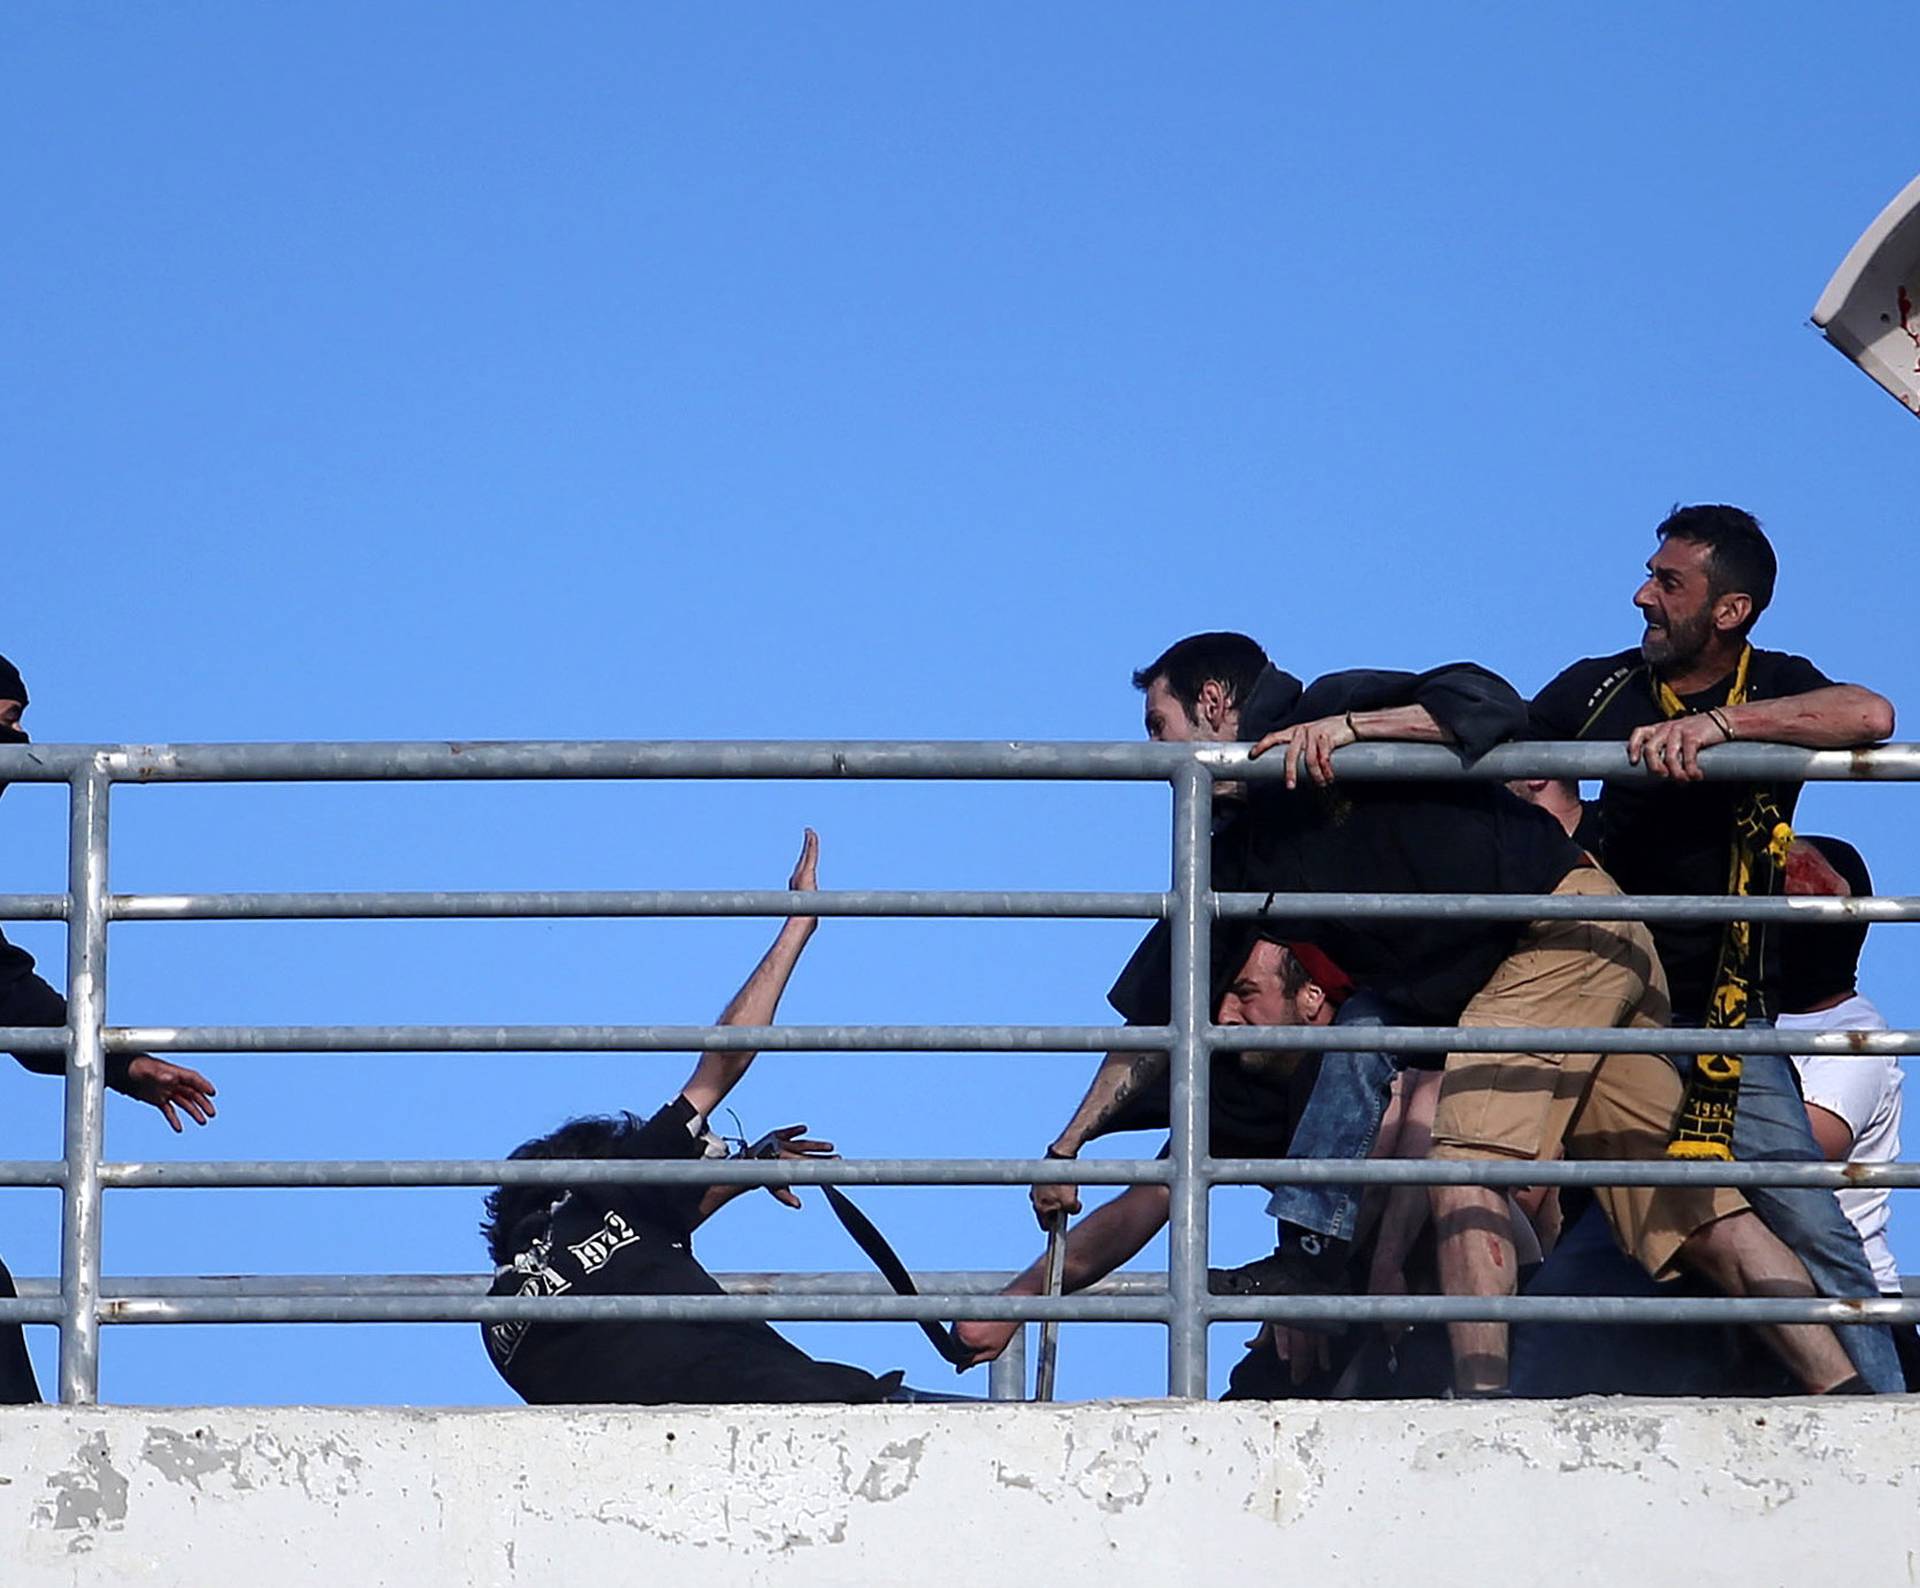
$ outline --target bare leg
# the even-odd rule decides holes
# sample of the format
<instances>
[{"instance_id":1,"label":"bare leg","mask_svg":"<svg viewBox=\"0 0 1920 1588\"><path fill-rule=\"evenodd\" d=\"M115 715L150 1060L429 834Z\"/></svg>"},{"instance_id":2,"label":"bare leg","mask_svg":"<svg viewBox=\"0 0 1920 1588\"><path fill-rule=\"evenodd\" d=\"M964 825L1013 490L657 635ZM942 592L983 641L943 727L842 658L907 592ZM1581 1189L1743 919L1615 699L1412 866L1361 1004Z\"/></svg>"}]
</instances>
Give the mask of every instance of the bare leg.
<instances>
[{"instance_id":1,"label":"bare leg","mask_svg":"<svg viewBox=\"0 0 1920 1588\"><path fill-rule=\"evenodd\" d=\"M1729 1296L1815 1297L1818 1293L1802 1261L1750 1210L1724 1217L1694 1233L1680 1250L1677 1258ZM1809 1394L1823 1394L1854 1375L1855 1370L1835 1331L1824 1324L1762 1324L1755 1327Z\"/></svg>"},{"instance_id":2,"label":"bare leg","mask_svg":"<svg viewBox=\"0 0 1920 1588\"><path fill-rule=\"evenodd\" d=\"M1516 1264L1508 1206L1504 1192L1480 1186L1437 1186L1431 1188L1441 1289L1449 1296L1509 1296L1516 1292ZM1508 1379L1508 1325L1497 1322L1454 1322L1446 1326L1454 1360L1456 1389L1470 1393L1504 1390Z\"/></svg>"}]
</instances>

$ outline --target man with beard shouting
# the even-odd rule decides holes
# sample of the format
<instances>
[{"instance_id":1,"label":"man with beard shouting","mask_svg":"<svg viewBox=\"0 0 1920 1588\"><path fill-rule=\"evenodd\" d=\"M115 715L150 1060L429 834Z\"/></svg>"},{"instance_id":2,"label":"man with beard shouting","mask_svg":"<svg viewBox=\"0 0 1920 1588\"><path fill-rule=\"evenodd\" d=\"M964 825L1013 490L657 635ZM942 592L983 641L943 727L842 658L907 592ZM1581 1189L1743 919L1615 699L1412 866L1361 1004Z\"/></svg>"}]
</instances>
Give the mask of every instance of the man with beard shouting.
<instances>
[{"instance_id":1,"label":"man with beard shouting","mask_svg":"<svg viewBox=\"0 0 1920 1588\"><path fill-rule=\"evenodd\" d=\"M1633 599L1645 626L1635 649L1574 662L1530 703L1529 733L1540 740L1621 740L1657 780L1608 781L1599 800L1600 860L1626 893L1767 896L1781 894L1798 783L1703 782L1700 751L1741 739L1823 748L1853 747L1887 738L1894 730L1894 709L1884 697L1857 685L1835 683L1804 657L1754 647L1749 635L1772 598L1777 572L1775 553L1753 515L1729 505L1678 506L1656 529L1659 544ZM1688 1094L1669 1151L1676 1157L1821 1162L1788 1055L1703 1055L1690 1066ZM1654 922L1653 939L1670 981L1673 1024L1723 1030L1769 1025L1778 1009L1779 935L1762 922ZM1748 1196L1765 1221L1803 1261L1821 1295L1871 1298L1879 1293L1857 1235L1825 1188L1753 1187ZM1862 1379L1877 1392L1898 1391L1904 1385L1891 1339L1878 1325L1840 1331Z\"/></svg>"}]
</instances>

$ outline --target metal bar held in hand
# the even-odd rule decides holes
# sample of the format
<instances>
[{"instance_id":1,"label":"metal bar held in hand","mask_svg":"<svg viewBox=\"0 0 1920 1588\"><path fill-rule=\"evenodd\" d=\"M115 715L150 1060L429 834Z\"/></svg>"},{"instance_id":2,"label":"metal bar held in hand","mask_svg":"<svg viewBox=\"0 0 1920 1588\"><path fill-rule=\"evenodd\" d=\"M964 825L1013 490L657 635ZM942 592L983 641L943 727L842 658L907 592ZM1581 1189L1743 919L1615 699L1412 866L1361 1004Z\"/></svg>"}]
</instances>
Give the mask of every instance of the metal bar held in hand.
<instances>
[{"instance_id":1,"label":"metal bar held in hand","mask_svg":"<svg viewBox=\"0 0 1920 1588\"><path fill-rule=\"evenodd\" d=\"M1034 1400L1042 1402L1053 1401L1056 1372L1059 1322L1055 1318L1042 1322L1036 1369ZM1064 1278L1066 1213L1063 1209L1049 1214L1049 1221L1044 1295L1057 1298L1062 1292Z\"/></svg>"}]
</instances>

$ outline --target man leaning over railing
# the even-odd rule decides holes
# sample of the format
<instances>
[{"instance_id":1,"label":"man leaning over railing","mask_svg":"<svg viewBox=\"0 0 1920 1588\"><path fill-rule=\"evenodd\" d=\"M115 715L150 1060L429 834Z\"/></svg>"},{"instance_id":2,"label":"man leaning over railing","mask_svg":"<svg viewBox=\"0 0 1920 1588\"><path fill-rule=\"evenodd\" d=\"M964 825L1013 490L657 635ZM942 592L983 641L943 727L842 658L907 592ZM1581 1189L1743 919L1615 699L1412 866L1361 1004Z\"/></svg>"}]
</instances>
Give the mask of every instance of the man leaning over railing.
<instances>
[{"instance_id":1,"label":"man leaning over railing","mask_svg":"<svg viewBox=\"0 0 1920 1588\"><path fill-rule=\"evenodd\" d=\"M1303 727L1297 754L1315 776L1326 775L1332 750L1359 737L1455 743L1474 756L1521 731L1525 704L1504 680L1472 663L1460 663L1423 672L1357 670L1329 675L1308 686L1272 664L1254 639L1235 633L1208 633L1181 639L1132 676L1144 696L1146 734L1157 742L1241 742L1296 723ZM1364 1157L1377 1131L1398 1064L1382 1052L1356 1051L1328 1054L1295 1135L1297 1155ZM1361 1201L1351 1187L1298 1185L1277 1188L1270 1209L1281 1224L1279 1256L1306 1289L1327 1289L1346 1272ZM1104 1116L1165 1073L1166 1055L1116 1052L1105 1056L1076 1112L1045 1152L1048 1157L1073 1158ZM1171 936L1163 922L1150 931L1109 992L1109 1001L1130 1025L1164 1025L1170 1017ZM1235 853L1244 839L1249 788L1238 782L1215 787L1213 846L1217 862ZM1456 924L1447 935L1477 948L1488 970L1497 963L1518 932L1511 922ZM1340 1028L1387 1024L1392 1014L1364 984L1338 1010ZM1052 1184L1033 1188L1032 1201L1043 1228L1055 1213L1079 1211L1077 1187ZM1398 922L1402 940L1435 935L1432 923ZM1229 951L1215 954L1216 979L1239 963Z\"/></svg>"},{"instance_id":2,"label":"man leaning over railing","mask_svg":"<svg viewBox=\"0 0 1920 1588\"><path fill-rule=\"evenodd\" d=\"M1799 785L1702 781L1699 753L1736 738L1831 749L1873 743L1893 733L1894 711L1887 699L1862 686L1834 683L1806 658L1755 648L1749 634L1772 599L1778 569L1774 551L1753 516L1735 507L1678 507L1657 528L1658 545L1633 600L1644 626L1637 648L1575 662L1542 689L1530 706L1529 733L1538 740L1616 740L1661 780L1608 780L1599 799L1601 860L1629 894L1780 894ZM1688 1066L1688 1103L1671 1149L1676 1156L1798 1161L1821 1159L1786 1054L1702 1055ZM1653 939L1670 976L1674 1024L1726 1030L1769 1025L1778 1008L1778 936L1763 922L1660 922ZM1802 1259L1825 1297L1869 1297L1879 1294L1859 1240L1830 1193L1819 1187L1754 1187L1752 1204ZM1885 1328L1850 1326L1842 1335L1861 1376L1877 1391L1899 1390L1904 1380Z\"/></svg>"},{"instance_id":3,"label":"man leaning over railing","mask_svg":"<svg viewBox=\"0 0 1920 1588\"><path fill-rule=\"evenodd\" d=\"M196 1071L147 1055L108 1054L104 1081L109 1088L158 1108L174 1131L182 1131L181 1113L204 1125L215 1113L213 1085ZM68 1018L66 1000L36 973L34 958L0 935L0 1027L64 1027ZM0 1325L0 1404L28 1404L40 1399L20 1325ZM0 657L0 744L25 744L31 741L21 723L30 700L19 670L4 657ZM60 1075L66 1070L63 1057L52 1053L14 1053L15 1059L24 1067L39 1074ZM0 1296L12 1297L15 1293L10 1273L0 1261Z\"/></svg>"}]
</instances>

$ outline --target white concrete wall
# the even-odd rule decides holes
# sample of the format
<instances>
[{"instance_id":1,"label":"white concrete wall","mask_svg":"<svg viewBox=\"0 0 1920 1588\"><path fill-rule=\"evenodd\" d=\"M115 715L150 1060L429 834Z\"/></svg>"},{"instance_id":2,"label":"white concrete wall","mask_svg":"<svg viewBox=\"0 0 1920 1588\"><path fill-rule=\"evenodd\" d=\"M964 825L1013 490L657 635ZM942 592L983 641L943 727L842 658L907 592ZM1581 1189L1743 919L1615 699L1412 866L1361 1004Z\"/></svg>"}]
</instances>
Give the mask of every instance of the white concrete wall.
<instances>
[{"instance_id":1,"label":"white concrete wall","mask_svg":"<svg viewBox=\"0 0 1920 1588\"><path fill-rule=\"evenodd\" d=\"M1282 1405L1260 1408L1151 1402L1067 1406L521 1411L27 1409L0 1411L0 1584L13 1588L87 1584L367 1588L471 1585L996 1584L1292 1582L1308 1585L1670 1584L1908 1584L1920 1579L1920 1404L1850 1399L1842 1402Z\"/></svg>"}]
</instances>

